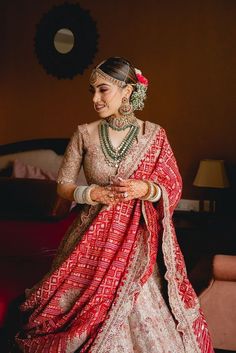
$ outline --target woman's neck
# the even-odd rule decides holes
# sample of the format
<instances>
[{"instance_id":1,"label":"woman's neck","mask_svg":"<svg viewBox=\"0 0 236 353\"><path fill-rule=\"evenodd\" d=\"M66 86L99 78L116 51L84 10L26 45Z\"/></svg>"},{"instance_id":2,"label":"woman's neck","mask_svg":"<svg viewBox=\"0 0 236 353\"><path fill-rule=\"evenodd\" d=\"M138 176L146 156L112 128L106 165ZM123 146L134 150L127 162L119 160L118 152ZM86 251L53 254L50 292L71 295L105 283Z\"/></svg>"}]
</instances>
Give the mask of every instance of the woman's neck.
<instances>
[{"instance_id":1,"label":"woman's neck","mask_svg":"<svg viewBox=\"0 0 236 353\"><path fill-rule=\"evenodd\" d=\"M116 115L112 115L106 118L105 119L110 127L115 130L123 130L133 125L136 126L138 126L138 120L133 113L126 116L122 115L118 116Z\"/></svg>"}]
</instances>

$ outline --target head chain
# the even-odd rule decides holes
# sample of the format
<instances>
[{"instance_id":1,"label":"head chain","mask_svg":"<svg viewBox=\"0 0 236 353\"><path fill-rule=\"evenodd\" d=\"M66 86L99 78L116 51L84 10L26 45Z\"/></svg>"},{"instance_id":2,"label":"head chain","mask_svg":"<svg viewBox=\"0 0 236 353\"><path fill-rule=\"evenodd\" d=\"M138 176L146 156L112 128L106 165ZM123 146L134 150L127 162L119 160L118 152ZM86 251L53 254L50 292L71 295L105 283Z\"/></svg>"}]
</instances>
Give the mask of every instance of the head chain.
<instances>
[{"instance_id":1,"label":"head chain","mask_svg":"<svg viewBox=\"0 0 236 353\"><path fill-rule=\"evenodd\" d=\"M132 104L133 111L138 110L142 110L144 107L144 100L145 100L147 96L146 91L147 93L147 86L141 83L137 82L137 83L130 84L132 85L134 89L131 95L130 100L131 106ZM123 88L128 84L124 81L122 81L118 79L116 79L102 71L98 66L97 68L93 69L92 73L90 77L90 83L93 84L96 82L98 76L104 79L109 81L114 84L122 88Z\"/></svg>"}]
</instances>

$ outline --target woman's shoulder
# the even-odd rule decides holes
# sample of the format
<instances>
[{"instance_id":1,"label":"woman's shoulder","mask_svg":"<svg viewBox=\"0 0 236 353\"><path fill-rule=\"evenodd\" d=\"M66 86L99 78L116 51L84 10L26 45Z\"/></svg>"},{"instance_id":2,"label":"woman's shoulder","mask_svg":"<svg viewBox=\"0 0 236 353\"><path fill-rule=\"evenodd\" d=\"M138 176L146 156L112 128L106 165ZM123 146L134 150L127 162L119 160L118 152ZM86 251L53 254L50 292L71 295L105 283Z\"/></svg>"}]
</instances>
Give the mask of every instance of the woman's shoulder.
<instances>
[{"instance_id":1,"label":"woman's shoulder","mask_svg":"<svg viewBox=\"0 0 236 353\"><path fill-rule=\"evenodd\" d=\"M160 125L157 123L152 122L148 121L146 121L146 131L148 136L152 136L155 140L155 143L161 146L166 141L168 140L167 133L166 135L166 130Z\"/></svg>"},{"instance_id":2,"label":"woman's shoulder","mask_svg":"<svg viewBox=\"0 0 236 353\"><path fill-rule=\"evenodd\" d=\"M88 123L79 124L77 127L77 131L83 134L85 133L89 133L89 135L92 135L95 130L97 130L97 128L101 120L102 119L98 120Z\"/></svg>"},{"instance_id":3,"label":"woman's shoulder","mask_svg":"<svg viewBox=\"0 0 236 353\"><path fill-rule=\"evenodd\" d=\"M166 132L165 129L160 125L157 123L156 123L146 120L145 123L146 127L147 127L152 130L156 131L157 133L162 135L163 133L165 136Z\"/></svg>"},{"instance_id":4,"label":"woman's shoulder","mask_svg":"<svg viewBox=\"0 0 236 353\"><path fill-rule=\"evenodd\" d=\"M90 144L92 140L93 141L96 135L97 128L99 123L100 123L101 119L88 123L86 123L78 124L76 129L74 132L73 136L79 140L83 145L87 149Z\"/></svg>"}]
</instances>

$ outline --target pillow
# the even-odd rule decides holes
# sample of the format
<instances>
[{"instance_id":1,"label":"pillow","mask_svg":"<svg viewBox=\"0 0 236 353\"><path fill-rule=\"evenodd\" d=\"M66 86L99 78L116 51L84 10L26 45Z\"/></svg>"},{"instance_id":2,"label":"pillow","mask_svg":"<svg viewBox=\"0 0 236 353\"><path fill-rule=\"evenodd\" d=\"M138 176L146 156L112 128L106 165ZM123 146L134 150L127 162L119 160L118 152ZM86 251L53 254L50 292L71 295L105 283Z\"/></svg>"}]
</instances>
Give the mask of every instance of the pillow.
<instances>
[{"instance_id":1,"label":"pillow","mask_svg":"<svg viewBox=\"0 0 236 353\"><path fill-rule=\"evenodd\" d=\"M55 174L57 173L62 161L63 156L59 155L58 155L52 150L35 150L31 151L28 151L11 154L0 156L0 169L3 169L7 167L11 164L12 164L14 160L18 160L26 164L28 164L32 166L38 167L49 172L51 172Z\"/></svg>"},{"instance_id":2,"label":"pillow","mask_svg":"<svg viewBox=\"0 0 236 353\"><path fill-rule=\"evenodd\" d=\"M42 169L36 166L30 165L25 163L20 160L14 160L13 163L12 168L12 172L11 176L17 178L26 178L41 179L56 180L58 172L51 172L47 170ZM85 178L83 167L81 167L76 183L79 185L87 185L86 176Z\"/></svg>"},{"instance_id":3,"label":"pillow","mask_svg":"<svg viewBox=\"0 0 236 353\"><path fill-rule=\"evenodd\" d=\"M13 162L12 177L19 178L24 178L41 179L56 180L57 177L57 173L52 172L43 170L39 167L23 163L21 160L14 160Z\"/></svg>"}]
</instances>

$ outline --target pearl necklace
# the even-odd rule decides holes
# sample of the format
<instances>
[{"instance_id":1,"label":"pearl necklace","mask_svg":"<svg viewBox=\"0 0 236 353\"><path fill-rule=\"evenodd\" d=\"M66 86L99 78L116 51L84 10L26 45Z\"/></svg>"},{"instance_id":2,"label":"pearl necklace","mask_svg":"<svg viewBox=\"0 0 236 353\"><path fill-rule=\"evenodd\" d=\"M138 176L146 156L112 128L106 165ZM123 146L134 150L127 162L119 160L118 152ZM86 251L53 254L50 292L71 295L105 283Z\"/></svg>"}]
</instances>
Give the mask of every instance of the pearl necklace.
<instances>
[{"instance_id":1,"label":"pearl necklace","mask_svg":"<svg viewBox=\"0 0 236 353\"><path fill-rule=\"evenodd\" d=\"M105 119L109 126L114 130L119 131L124 130L128 127L135 126L139 126L137 118L133 115L135 114L129 114L131 115L123 116L118 116L120 117L113 116L113 115L106 118Z\"/></svg>"},{"instance_id":2,"label":"pearl necklace","mask_svg":"<svg viewBox=\"0 0 236 353\"><path fill-rule=\"evenodd\" d=\"M110 126L107 121L101 121L98 127L99 132L99 136L102 150L104 154L107 164L113 167L118 167L122 159L124 159L131 147L138 134L140 127L141 126L133 126L132 124L130 130L119 146L116 149L112 144L109 135L108 130L109 126Z\"/></svg>"}]
</instances>

